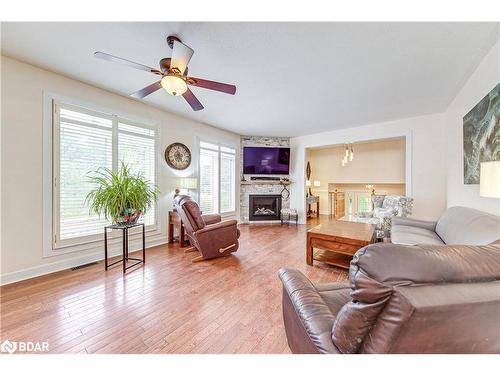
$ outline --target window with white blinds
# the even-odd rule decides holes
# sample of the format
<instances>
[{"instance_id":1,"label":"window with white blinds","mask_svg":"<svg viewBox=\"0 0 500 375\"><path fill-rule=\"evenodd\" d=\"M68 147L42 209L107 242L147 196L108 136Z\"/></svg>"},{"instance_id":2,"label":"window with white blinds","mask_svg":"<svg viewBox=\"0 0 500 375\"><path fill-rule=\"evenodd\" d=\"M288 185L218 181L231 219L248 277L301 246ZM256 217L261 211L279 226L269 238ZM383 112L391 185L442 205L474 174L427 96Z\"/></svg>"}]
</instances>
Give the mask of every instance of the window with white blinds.
<instances>
[{"instance_id":1,"label":"window with white blinds","mask_svg":"<svg viewBox=\"0 0 500 375\"><path fill-rule=\"evenodd\" d=\"M70 105L54 102L53 131L53 168L54 178L53 201L53 224L54 234L53 247L57 248L96 240L98 235L102 234L104 226L110 224L107 220L96 215L90 215L88 206L85 201L88 193L94 186L88 179L88 174L102 167L116 170L121 160L129 165L133 172L139 172L152 183L156 182L155 148L156 136L155 130L114 116ZM143 218L146 225L153 225L156 221L155 206Z\"/></svg>"},{"instance_id":2,"label":"window with white blinds","mask_svg":"<svg viewBox=\"0 0 500 375\"><path fill-rule=\"evenodd\" d=\"M235 212L235 158L234 149L232 154L223 152L221 146L220 161L220 213Z\"/></svg>"},{"instance_id":3,"label":"window with white blinds","mask_svg":"<svg viewBox=\"0 0 500 375\"><path fill-rule=\"evenodd\" d=\"M120 121L118 124L118 159L128 165L133 173L139 173L143 175L146 180L155 183L155 130L143 128L125 123ZM146 225L151 225L155 223L155 208L153 205L144 216L143 220Z\"/></svg>"},{"instance_id":4,"label":"window with white blinds","mask_svg":"<svg viewBox=\"0 0 500 375\"><path fill-rule=\"evenodd\" d=\"M200 142L199 175L200 199L200 207L203 213L230 213L235 211L235 178L236 174L235 157L236 150L233 148L222 146L216 144L204 142Z\"/></svg>"},{"instance_id":5,"label":"window with white blinds","mask_svg":"<svg viewBox=\"0 0 500 375\"><path fill-rule=\"evenodd\" d=\"M199 176L200 184L200 208L203 213L218 213L218 152L208 149L200 149L200 178Z\"/></svg>"}]
</instances>

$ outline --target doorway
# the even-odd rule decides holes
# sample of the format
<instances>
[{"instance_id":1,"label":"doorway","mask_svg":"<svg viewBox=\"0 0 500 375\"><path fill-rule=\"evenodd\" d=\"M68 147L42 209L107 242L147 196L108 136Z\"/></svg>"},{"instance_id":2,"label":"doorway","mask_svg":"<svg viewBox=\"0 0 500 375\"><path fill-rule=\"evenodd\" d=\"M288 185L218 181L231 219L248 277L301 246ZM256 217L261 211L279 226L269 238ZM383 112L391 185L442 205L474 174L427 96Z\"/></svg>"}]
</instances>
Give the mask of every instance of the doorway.
<instances>
[{"instance_id":1,"label":"doorway","mask_svg":"<svg viewBox=\"0 0 500 375\"><path fill-rule=\"evenodd\" d=\"M305 181L306 186L311 186L311 194L320 197L320 215L331 217L335 219L348 220L355 216L367 216L373 210L372 195L394 195L407 196L410 189L409 183L410 179L408 168L410 156L407 151L408 137L402 136L389 138L316 147L306 149L306 164L309 162L311 172L309 181ZM344 207L338 207L339 202L344 198Z\"/></svg>"}]
</instances>

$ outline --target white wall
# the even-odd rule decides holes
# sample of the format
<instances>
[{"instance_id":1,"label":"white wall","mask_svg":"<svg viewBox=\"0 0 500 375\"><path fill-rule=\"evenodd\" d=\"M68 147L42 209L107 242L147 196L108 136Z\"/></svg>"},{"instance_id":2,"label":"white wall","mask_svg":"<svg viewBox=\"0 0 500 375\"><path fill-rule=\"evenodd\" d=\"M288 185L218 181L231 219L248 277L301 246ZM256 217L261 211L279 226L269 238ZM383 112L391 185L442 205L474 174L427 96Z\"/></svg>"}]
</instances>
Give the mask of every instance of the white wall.
<instances>
[{"instance_id":1,"label":"white wall","mask_svg":"<svg viewBox=\"0 0 500 375\"><path fill-rule=\"evenodd\" d=\"M479 185L464 184L463 159L463 116L469 112L472 108L500 82L500 39L485 57L455 98L446 111L447 181L447 206L454 206L458 205L472 207L495 214L500 216L500 199L494 198L484 198L479 196Z\"/></svg>"},{"instance_id":2,"label":"white wall","mask_svg":"<svg viewBox=\"0 0 500 375\"><path fill-rule=\"evenodd\" d=\"M2 283L5 283L86 263L103 257L102 243L100 242L92 249L47 257L43 256L44 237L43 228L47 223L47 217L44 221L43 208L47 198L43 193L43 152L47 145L43 141L43 97L49 92L100 108L105 108L133 119L141 119L149 123L158 125L160 138L157 158L159 169L158 184L162 194L158 203L158 232L148 235L148 245L164 243L167 239L167 212L171 209L173 192L176 184L173 178L180 174L167 166L163 158L163 152L170 143L178 141L188 145L193 155L192 165L188 170L181 172L183 176L196 174L198 164L197 137L233 144L239 151L240 136L157 109L135 100L129 99L57 74L2 56L1 61L2 110L1 115L1 175L2 179L1 216L2 247L1 262ZM172 97L165 100L177 100Z\"/></svg>"},{"instance_id":3,"label":"white wall","mask_svg":"<svg viewBox=\"0 0 500 375\"><path fill-rule=\"evenodd\" d=\"M398 137L406 136L406 151L409 157L405 166L407 173L407 195L414 197L414 207L412 217L430 220L438 218L446 207L446 182L444 118L443 113L381 123L298 137L291 139L291 176L293 183L291 187L291 207L299 210L302 223L304 220L305 172L306 148L337 144ZM372 165L376 169L383 169L384 165Z\"/></svg>"}]
</instances>

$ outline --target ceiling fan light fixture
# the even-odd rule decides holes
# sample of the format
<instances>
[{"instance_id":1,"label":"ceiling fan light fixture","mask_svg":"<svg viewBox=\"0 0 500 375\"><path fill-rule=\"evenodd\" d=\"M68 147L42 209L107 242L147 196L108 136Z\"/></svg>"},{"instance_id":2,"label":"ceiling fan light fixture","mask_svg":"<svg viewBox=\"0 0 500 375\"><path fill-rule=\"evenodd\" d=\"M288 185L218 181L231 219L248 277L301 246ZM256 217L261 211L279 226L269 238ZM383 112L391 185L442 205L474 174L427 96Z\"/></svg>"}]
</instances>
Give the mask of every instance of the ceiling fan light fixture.
<instances>
[{"instance_id":1,"label":"ceiling fan light fixture","mask_svg":"<svg viewBox=\"0 0 500 375\"><path fill-rule=\"evenodd\" d=\"M188 86L189 85L233 95L236 93L236 86L219 82L188 76L188 65L190 60L194 53L193 49L186 45L176 36L171 35L167 38L167 42L172 51L171 57L162 58L159 63L160 70L138 63L125 59L102 52L97 51L93 54L97 58L118 63L140 70L152 73L160 77L156 81L141 89L130 94L131 98L142 99L163 88L172 96L183 96L184 99L194 111L201 111L204 107Z\"/></svg>"},{"instance_id":2,"label":"ceiling fan light fixture","mask_svg":"<svg viewBox=\"0 0 500 375\"><path fill-rule=\"evenodd\" d=\"M170 95L175 96L179 96L183 94L188 90L187 85L185 81L180 77L172 73L165 76L161 79L161 85Z\"/></svg>"}]
</instances>

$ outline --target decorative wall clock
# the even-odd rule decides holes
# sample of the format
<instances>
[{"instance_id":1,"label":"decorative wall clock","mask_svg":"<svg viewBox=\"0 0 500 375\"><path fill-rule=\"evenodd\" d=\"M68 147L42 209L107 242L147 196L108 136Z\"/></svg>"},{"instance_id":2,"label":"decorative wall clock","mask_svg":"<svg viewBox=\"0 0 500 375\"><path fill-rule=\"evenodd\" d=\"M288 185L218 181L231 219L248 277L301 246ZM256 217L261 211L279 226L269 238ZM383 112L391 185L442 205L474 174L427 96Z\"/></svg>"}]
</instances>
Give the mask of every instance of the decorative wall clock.
<instances>
[{"instance_id":1,"label":"decorative wall clock","mask_svg":"<svg viewBox=\"0 0 500 375\"><path fill-rule=\"evenodd\" d=\"M191 154L189 148L185 145L181 143L176 142L169 145L165 151L165 159L168 165L172 168L179 170L183 170L189 167L191 163Z\"/></svg>"}]
</instances>

